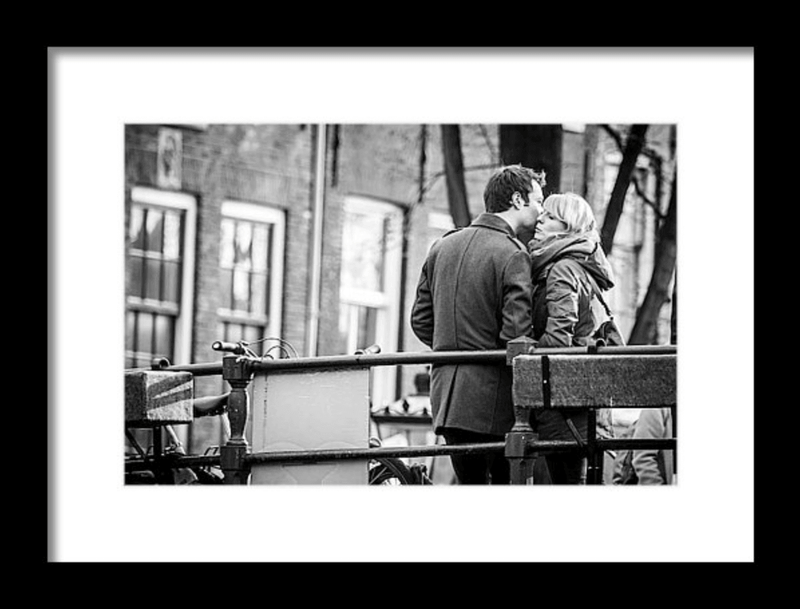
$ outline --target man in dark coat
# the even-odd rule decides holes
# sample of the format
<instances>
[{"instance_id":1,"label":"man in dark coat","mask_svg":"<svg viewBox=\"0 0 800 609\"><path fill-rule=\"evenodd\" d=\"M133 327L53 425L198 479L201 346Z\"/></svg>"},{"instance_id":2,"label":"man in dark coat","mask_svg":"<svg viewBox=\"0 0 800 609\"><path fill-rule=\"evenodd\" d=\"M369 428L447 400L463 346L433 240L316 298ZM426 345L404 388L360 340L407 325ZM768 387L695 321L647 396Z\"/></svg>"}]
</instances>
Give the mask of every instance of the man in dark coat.
<instances>
[{"instance_id":1,"label":"man in dark coat","mask_svg":"<svg viewBox=\"0 0 800 609\"><path fill-rule=\"evenodd\" d=\"M542 176L520 165L501 167L490 179L484 191L485 211L467 227L448 232L432 246L421 272L411 316L411 327L420 340L435 351L505 349L508 341L532 333L532 302L531 263L526 247L516 236L521 231L532 231L542 208ZM505 365L463 364L435 364L431 370L431 401L434 431L449 444L458 444L502 441L514 423L511 368ZM501 453L450 456L459 484L507 484L509 480L508 462Z\"/></svg>"}]
</instances>

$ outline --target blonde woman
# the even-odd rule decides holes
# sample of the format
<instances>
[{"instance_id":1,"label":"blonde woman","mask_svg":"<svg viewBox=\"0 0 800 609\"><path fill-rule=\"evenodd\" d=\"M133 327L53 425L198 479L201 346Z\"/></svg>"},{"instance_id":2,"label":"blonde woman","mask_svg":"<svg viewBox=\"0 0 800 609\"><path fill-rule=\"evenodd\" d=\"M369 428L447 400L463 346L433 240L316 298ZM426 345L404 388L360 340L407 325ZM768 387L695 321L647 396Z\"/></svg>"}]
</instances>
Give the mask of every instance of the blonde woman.
<instances>
[{"instance_id":1,"label":"blonde woman","mask_svg":"<svg viewBox=\"0 0 800 609\"><path fill-rule=\"evenodd\" d=\"M596 294L609 289L614 285L611 266L600 246L600 239L592 209L582 197L573 192L548 195L543 204L543 211L538 218L533 237L528 245L532 264L533 296L533 338L538 341L538 347L564 347L586 345L599 322L593 312L592 300ZM564 452L547 454L545 459L552 484L585 484L586 462L582 456ZM541 440L571 440L575 438L562 412L546 410L536 414L535 424ZM585 441L589 413L582 411L570 416L571 422ZM597 415L601 435L610 429L610 412L599 410Z\"/></svg>"}]
</instances>

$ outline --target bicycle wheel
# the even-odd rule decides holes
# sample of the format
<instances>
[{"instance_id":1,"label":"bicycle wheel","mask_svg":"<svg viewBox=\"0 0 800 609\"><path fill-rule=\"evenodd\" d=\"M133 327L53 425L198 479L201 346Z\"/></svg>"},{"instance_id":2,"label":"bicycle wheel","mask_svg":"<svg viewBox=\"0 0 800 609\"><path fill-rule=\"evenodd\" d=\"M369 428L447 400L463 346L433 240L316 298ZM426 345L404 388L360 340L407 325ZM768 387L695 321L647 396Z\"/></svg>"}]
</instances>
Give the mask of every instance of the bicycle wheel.
<instances>
[{"instance_id":1,"label":"bicycle wheel","mask_svg":"<svg viewBox=\"0 0 800 609\"><path fill-rule=\"evenodd\" d=\"M370 485L396 485L417 484L418 482L412 471L399 458L384 458L370 461L368 483Z\"/></svg>"}]
</instances>

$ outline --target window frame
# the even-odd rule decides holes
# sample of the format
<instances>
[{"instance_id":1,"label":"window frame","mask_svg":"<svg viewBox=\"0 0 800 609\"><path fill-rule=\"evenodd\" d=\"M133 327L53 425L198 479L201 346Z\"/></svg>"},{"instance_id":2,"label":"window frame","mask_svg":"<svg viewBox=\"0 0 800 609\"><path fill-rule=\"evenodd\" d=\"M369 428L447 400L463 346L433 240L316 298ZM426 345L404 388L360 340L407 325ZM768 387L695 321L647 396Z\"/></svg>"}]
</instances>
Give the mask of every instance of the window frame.
<instances>
[{"instance_id":1,"label":"window frame","mask_svg":"<svg viewBox=\"0 0 800 609\"><path fill-rule=\"evenodd\" d=\"M395 352L398 348L400 321L400 308L402 264L404 209L398 205L378 199L355 195L347 195L343 201L343 211L346 217L347 212L371 215L379 215L390 222L390 233L399 236L395 243L389 243L384 252L382 275L384 285L383 290L370 290L348 287L340 283L339 305L363 306L377 309L375 342L380 345L383 352ZM375 408L391 402L396 393L396 379L397 371L395 367L378 367L373 372L373 401ZM348 347L352 347L352 337L348 337ZM351 324L354 316L351 312L350 318ZM371 345L357 345L361 348Z\"/></svg>"},{"instance_id":2,"label":"window frame","mask_svg":"<svg viewBox=\"0 0 800 609\"><path fill-rule=\"evenodd\" d=\"M184 364L191 363L191 353L194 293L195 249L197 204L195 197L186 193L168 191L142 186L135 186L131 189L128 215L135 205L157 207L184 212L184 223L182 235L181 260L181 293L175 319L175 326L173 340L173 364ZM147 310L150 305L147 299L128 295L126 290L125 297L125 308L126 314L134 306L136 310ZM158 306L160 310L170 308ZM126 259L130 254L126 249Z\"/></svg>"},{"instance_id":3,"label":"window frame","mask_svg":"<svg viewBox=\"0 0 800 609\"><path fill-rule=\"evenodd\" d=\"M426 252L429 251L435 241L442 237L445 233L456 228L451 214L444 212L432 210L428 212L427 223L427 243Z\"/></svg>"},{"instance_id":4,"label":"window frame","mask_svg":"<svg viewBox=\"0 0 800 609\"><path fill-rule=\"evenodd\" d=\"M220 226L223 219L263 223L272 225L271 242L269 246L269 296L266 313L260 316L246 314L241 311L221 307L217 308L218 323L234 323L264 327L264 336L281 337L282 324L283 287L286 222L285 210L261 204L226 199L222 203L220 210ZM216 265L221 268L219 257ZM264 315L266 315L266 323L264 323Z\"/></svg>"}]
</instances>

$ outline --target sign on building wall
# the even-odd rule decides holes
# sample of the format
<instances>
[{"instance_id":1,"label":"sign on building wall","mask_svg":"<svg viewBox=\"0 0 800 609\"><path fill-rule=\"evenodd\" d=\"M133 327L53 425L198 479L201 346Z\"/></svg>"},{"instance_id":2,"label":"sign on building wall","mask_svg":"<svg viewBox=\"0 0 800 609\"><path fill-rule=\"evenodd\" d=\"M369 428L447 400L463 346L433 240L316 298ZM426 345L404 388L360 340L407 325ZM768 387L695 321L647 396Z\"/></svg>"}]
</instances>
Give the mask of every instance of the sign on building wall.
<instances>
[{"instance_id":1,"label":"sign on building wall","mask_svg":"<svg viewBox=\"0 0 800 609\"><path fill-rule=\"evenodd\" d=\"M164 188L181 189L182 149L182 131L173 129L161 129L159 132L157 158L157 183L159 187Z\"/></svg>"}]
</instances>

